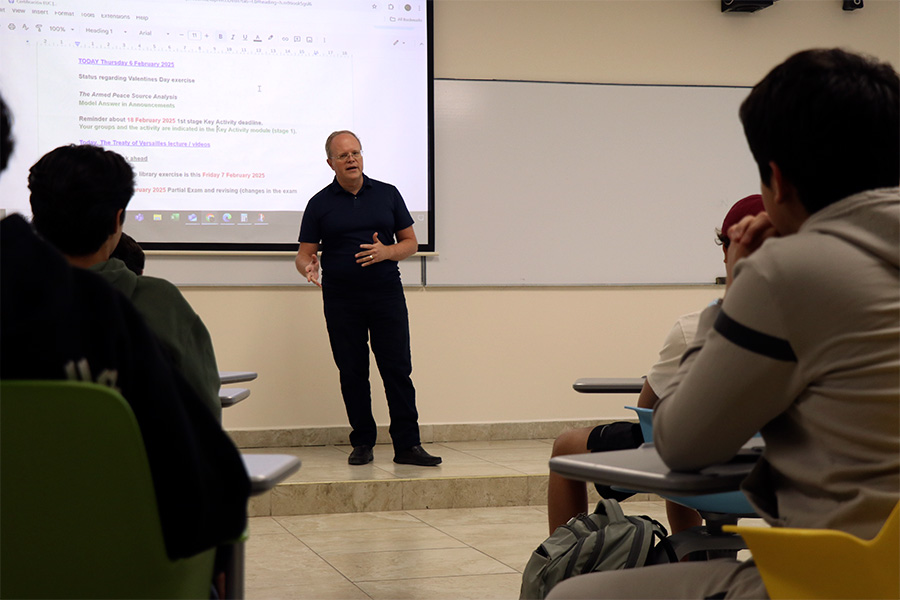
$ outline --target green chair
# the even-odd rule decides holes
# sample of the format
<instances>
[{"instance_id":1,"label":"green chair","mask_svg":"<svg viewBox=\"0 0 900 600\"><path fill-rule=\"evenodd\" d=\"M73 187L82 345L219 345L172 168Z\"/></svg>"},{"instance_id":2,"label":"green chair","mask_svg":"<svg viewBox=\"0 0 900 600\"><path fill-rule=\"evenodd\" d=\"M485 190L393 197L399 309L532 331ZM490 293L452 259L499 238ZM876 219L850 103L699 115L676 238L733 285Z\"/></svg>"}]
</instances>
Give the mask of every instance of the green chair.
<instances>
[{"instance_id":1,"label":"green chair","mask_svg":"<svg viewBox=\"0 0 900 600\"><path fill-rule=\"evenodd\" d=\"M211 549L186 559L171 561L166 554L151 475L142 438L132 410L120 394L107 387L89 383L58 381L1 381L0 386L0 552L2 559L0 594L3 598L209 598L215 549Z\"/></svg>"}]
</instances>

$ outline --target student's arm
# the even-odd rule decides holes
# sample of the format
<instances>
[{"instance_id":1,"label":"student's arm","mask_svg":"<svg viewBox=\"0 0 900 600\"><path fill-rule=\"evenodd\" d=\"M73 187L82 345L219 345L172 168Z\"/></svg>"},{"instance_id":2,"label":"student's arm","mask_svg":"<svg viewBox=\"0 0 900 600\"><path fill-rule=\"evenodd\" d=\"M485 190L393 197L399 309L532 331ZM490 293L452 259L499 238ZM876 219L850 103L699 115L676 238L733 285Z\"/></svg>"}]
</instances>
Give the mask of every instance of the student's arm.
<instances>
[{"instance_id":1,"label":"student's arm","mask_svg":"<svg viewBox=\"0 0 900 600\"><path fill-rule=\"evenodd\" d=\"M642 387L638 400L638 407L652 409L654 408L659 398L647 380L645 380Z\"/></svg>"},{"instance_id":2,"label":"student's arm","mask_svg":"<svg viewBox=\"0 0 900 600\"><path fill-rule=\"evenodd\" d=\"M736 266L737 276L723 304L710 306L702 314L697 336L689 346L675 379L657 404L654 416L654 441L664 462L675 470L693 470L730 460L743 444L766 424L789 407L796 393L793 382L799 364L786 334L787 329L778 310L777 295L771 284L748 259Z\"/></svg>"}]
</instances>

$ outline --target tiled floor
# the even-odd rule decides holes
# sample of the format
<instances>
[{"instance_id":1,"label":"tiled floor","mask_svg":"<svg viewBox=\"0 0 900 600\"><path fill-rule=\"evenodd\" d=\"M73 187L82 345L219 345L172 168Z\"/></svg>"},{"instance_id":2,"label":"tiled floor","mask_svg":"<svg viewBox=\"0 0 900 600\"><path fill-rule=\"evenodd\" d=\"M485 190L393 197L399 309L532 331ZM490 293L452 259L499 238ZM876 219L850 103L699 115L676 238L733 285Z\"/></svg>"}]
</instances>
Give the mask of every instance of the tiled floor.
<instances>
[{"instance_id":1,"label":"tiled floor","mask_svg":"<svg viewBox=\"0 0 900 600\"><path fill-rule=\"evenodd\" d=\"M514 497L474 499L500 502L499 506L455 508L423 508L414 494L408 501L414 508L365 510L338 513L323 505L319 514L290 514L250 518L250 537L246 549L246 597L253 599L481 599L517 599L521 582L521 573L532 551L547 536L546 485L536 502ZM495 478L507 476L512 480L546 475L552 440L528 440L520 441L480 441L427 444L429 452L443 456L444 463L435 469L393 464L390 445L376 446L374 464L351 468L345 461L351 448L343 446L280 448L253 450L297 454L304 464L290 480L294 485L325 483L333 487L347 484L387 481L442 485L457 478L469 482L468 486L452 488L459 492L478 489L471 482L482 480L495 484ZM667 524L662 500L626 501L626 514L647 514ZM451 503L456 507L468 499L456 498ZM399 487L391 492L403 496L408 493ZM385 506L385 501L376 499L375 506Z\"/></svg>"},{"instance_id":2,"label":"tiled floor","mask_svg":"<svg viewBox=\"0 0 900 600\"><path fill-rule=\"evenodd\" d=\"M517 598L521 572L530 552L546 535L545 513L534 507L449 509L253 518L250 525L251 536L246 549L246 598L348 599L453 598Z\"/></svg>"},{"instance_id":3,"label":"tiled floor","mask_svg":"<svg viewBox=\"0 0 900 600\"><path fill-rule=\"evenodd\" d=\"M351 447L331 446L254 449L247 451L296 454L302 461L302 468L287 481L285 488L254 499L250 506L258 516L250 518L250 537L246 547L245 589L247 599L391 599L509 599L518 599L522 571L531 553L547 537L546 475L552 440L513 440L452 442L424 445L429 452L443 457L443 465L433 468L393 464L390 445L376 445L373 464L351 467L346 462ZM654 496L638 495L624 504L626 514L646 514L668 526L663 501ZM289 489L306 488L310 493L296 494ZM744 519L741 524L761 524L760 520ZM591 487L591 503L598 498Z\"/></svg>"}]
</instances>

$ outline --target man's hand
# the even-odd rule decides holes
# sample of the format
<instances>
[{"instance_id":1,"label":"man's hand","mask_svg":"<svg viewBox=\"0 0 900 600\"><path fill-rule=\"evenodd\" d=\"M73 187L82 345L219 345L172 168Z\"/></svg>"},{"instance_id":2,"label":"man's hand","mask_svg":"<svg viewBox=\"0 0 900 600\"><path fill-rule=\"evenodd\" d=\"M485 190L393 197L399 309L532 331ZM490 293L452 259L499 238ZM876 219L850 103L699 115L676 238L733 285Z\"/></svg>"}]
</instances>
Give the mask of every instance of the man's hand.
<instances>
[{"instance_id":1,"label":"man's hand","mask_svg":"<svg viewBox=\"0 0 900 600\"><path fill-rule=\"evenodd\" d=\"M322 287L319 279L320 266L318 256L314 254L311 261L306 265L305 272L307 281L315 284L320 287Z\"/></svg>"},{"instance_id":2,"label":"man's hand","mask_svg":"<svg viewBox=\"0 0 900 600\"><path fill-rule=\"evenodd\" d=\"M360 264L364 267L385 260L389 260L392 255L391 249L381 243L378 239L378 232L373 234L373 244L361 244L362 251L356 254L356 262Z\"/></svg>"},{"instance_id":3,"label":"man's hand","mask_svg":"<svg viewBox=\"0 0 900 600\"><path fill-rule=\"evenodd\" d=\"M733 281L733 275L734 267L737 261L750 255L758 249L766 239L778 235L767 213L763 212L753 216L746 216L736 224L731 227L727 233L730 243L728 250L726 291Z\"/></svg>"}]
</instances>

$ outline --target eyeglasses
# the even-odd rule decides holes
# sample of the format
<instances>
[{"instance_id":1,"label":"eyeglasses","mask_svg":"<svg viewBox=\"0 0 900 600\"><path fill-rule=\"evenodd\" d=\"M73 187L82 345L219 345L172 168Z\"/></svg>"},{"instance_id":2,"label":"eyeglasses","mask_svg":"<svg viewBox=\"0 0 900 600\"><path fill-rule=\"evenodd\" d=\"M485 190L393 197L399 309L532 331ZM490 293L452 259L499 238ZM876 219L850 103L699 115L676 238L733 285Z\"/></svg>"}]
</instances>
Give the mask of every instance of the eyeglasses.
<instances>
[{"instance_id":1,"label":"eyeglasses","mask_svg":"<svg viewBox=\"0 0 900 600\"><path fill-rule=\"evenodd\" d=\"M331 158L338 161L343 162L348 161L351 157L354 159L358 160L363 154L361 150L355 151L345 153Z\"/></svg>"}]
</instances>

